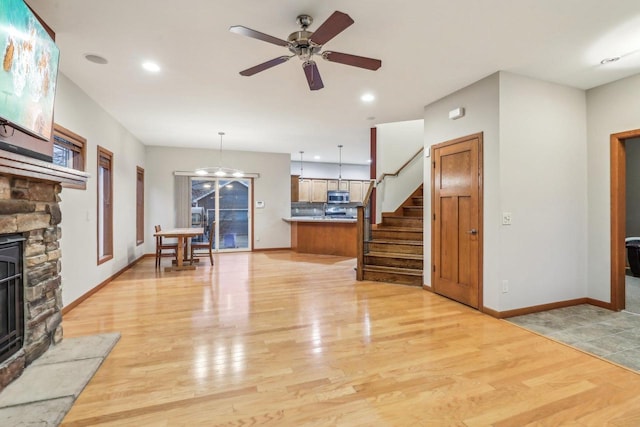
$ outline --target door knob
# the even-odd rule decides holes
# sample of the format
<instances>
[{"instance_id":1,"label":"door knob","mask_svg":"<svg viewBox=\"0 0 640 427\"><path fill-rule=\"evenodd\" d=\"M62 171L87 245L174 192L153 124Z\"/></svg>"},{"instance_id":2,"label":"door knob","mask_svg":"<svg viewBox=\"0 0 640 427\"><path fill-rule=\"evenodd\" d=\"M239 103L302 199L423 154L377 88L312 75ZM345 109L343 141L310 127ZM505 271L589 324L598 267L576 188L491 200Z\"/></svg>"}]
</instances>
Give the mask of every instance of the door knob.
<instances>
[{"instance_id":1,"label":"door knob","mask_svg":"<svg viewBox=\"0 0 640 427\"><path fill-rule=\"evenodd\" d=\"M467 232L469 234L474 235L478 234L478 231L476 229L472 229Z\"/></svg>"}]
</instances>

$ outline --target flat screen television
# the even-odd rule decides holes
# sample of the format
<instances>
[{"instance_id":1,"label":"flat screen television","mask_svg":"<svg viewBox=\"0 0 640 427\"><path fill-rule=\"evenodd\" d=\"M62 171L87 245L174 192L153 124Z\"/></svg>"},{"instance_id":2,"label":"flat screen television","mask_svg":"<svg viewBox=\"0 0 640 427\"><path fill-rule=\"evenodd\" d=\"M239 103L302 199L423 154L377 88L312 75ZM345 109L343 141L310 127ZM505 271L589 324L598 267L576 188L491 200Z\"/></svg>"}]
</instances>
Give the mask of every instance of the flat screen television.
<instances>
[{"instance_id":1,"label":"flat screen television","mask_svg":"<svg viewBox=\"0 0 640 427\"><path fill-rule=\"evenodd\" d=\"M59 59L59 50L55 43L31 10L26 5L23 0L0 0L0 53L2 57L2 69L0 69L0 139L8 141L12 130L7 131L7 127L20 130L32 136L50 142L53 125L53 114Z\"/></svg>"}]
</instances>

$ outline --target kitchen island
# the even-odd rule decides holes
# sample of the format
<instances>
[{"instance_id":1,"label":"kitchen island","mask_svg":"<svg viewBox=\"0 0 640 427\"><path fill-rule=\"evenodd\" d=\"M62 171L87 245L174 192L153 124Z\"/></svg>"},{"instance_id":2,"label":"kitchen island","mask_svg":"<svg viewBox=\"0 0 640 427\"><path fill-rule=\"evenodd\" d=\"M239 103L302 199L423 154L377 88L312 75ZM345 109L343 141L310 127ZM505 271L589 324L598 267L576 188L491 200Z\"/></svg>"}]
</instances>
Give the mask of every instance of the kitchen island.
<instances>
[{"instance_id":1,"label":"kitchen island","mask_svg":"<svg viewBox=\"0 0 640 427\"><path fill-rule=\"evenodd\" d=\"M322 216L310 217L297 217L283 218L283 220L291 224L291 247L295 252L355 257L357 256L357 233L356 226L357 220L353 218L327 217Z\"/></svg>"}]
</instances>

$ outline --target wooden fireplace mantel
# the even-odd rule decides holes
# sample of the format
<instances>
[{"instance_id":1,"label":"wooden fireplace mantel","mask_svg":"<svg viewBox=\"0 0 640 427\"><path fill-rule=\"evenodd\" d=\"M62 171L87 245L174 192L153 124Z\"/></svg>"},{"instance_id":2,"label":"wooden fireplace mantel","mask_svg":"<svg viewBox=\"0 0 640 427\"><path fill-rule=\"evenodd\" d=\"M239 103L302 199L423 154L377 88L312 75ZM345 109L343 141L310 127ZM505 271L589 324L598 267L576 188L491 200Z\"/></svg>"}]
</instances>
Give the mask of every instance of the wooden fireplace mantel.
<instances>
[{"instance_id":1,"label":"wooden fireplace mantel","mask_svg":"<svg viewBox=\"0 0 640 427\"><path fill-rule=\"evenodd\" d=\"M0 174L6 174L39 179L78 186L85 185L90 175L85 172L60 166L47 162L2 150L0 150Z\"/></svg>"}]
</instances>

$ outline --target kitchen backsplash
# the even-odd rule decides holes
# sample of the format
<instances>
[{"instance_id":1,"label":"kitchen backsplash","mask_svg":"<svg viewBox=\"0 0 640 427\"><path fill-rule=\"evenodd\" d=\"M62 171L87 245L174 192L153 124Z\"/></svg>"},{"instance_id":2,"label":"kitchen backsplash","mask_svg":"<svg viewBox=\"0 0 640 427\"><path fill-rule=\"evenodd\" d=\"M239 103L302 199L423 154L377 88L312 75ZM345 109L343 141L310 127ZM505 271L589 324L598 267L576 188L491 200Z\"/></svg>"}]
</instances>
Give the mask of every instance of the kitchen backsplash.
<instances>
[{"instance_id":1,"label":"kitchen backsplash","mask_svg":"<svg viewBox=\"0 0 640 427\"><path fill-rule=\"evenodd\" d=\"M326 209L334 208L337 205L315 202L291 202L291 217L310 216L324 216ZM345 210L344 217L356 217L356 207L363 205L360 203L339 204L339 206Z\"/></svg>"}]
</instances>

